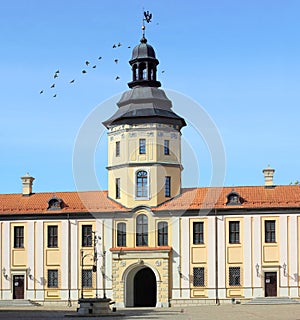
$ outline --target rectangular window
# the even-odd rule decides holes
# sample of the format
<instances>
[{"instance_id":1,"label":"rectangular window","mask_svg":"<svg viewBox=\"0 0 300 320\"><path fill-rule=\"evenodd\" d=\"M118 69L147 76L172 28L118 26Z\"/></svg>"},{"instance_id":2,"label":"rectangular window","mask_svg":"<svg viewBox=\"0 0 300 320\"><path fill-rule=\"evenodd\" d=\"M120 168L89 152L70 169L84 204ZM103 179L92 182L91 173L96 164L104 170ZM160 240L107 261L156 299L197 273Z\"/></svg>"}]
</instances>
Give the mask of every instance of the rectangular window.
<instances>
[{"instance_id":1,"label":"rectangular window","mask_svg":"<svg viewBox=\"0 0 300 320\"><path fill-rule=\"evenodd\" d=\"M194 267L193 270L193 286L196 287L204 287L205 285L205 271L204 267Z\"/></svg>"},{"instance_id":2,"label":"rectangular window","mask_svg":"<svg viewBox=\"0 0 300 320\"><path fill-rule=\"evenodd\" d=\"M14 229L14 248L24 248L24 227L22 226L15 226Z\"/></svg>"},{"instance_id":3,"label":"rectangular window","mask_svg":"<svg viewBox=\"0 0 300 320\"><path fill-rule=\"evenodd\" d=\"M126 245L126 224L124 223L118 223L117 226L117 246L120 247L125 247Z\"/></svg>"},{"instance_id":4,"label":"rectangular window","mask_svg":"<svg viewBox=\"0 0 300 320\"><path fill-rule=\"evenodd\" d=\"M241 279L240 272L240 267L229 267L229 286L239 286L241 285L240 280Z\"/></svg>"},{"instance_id":5,"label":"rectangular window","mask_svg":"<svg viewBox=\"0 0 300 320\"><path fill-rule=\"evenodd\" d=\"M115 151L116 157L119 157L120 155L120 141L116 141L115 147L116 147Z\"/></svg>"},{"instance_id":6,"label":"rectangular window","mask_svg":"<svg viewBox=\"0 0 300 320\"><path fill-rule=\"evenodd\" d=\"M139 154L146 154L146 139L139 139Z\"/></svg>"},{"instance_id":7,"label":"rectangular window","mask_svg":"<svg viewBox=\"0 0 300 320\"><path fill-rule=\"evenodd\" d=\"M115 180L116 188L116 199L120 199L120 178L116 178Z\"/></svg>"},{"instance_id":8,"label":"rectangular window","mask_svg":"<svg viewBox=\"0 0 300 320\"><path fill-rule=\"evenodd\" d=\"M92 282L92 270L82 270L82 288L91 288L93 287Z\"/></svg>"},{"instance_id":9,"label":"rectangular window","mask_svg":"<svg viewBox=\"0 0 300 320\"><path fill-rule=\"evenodd\" d=\"M58 226L48 226L48 239L47 244L48 242L48 248L57 248L58 246Z\"/></svg>"},{"instance_id":10,"label":"rectangular window","mask_svg":"<svg viewBox=\"0 0 300 320\"><path fill-rule=\"evenodd\" d=\"M158 225L158 246L167 246L168 244L168 223L166 222L159 222Z\"/></svg>"},{"instance_id":11,"label":"rectangular window","mask_svg":"<svg viewBox=\"0 0 300 320\"><path fill-rule=\"evenodd\" d=\"M92 245L93 234L92 233L92 225L82 225L82 247L91 247Z\"/></svg>"},{"instance_id":12,"label":"rectangular window","mask_svg":"<svg viewBox=\"0 0 300 320\"><path fill-rule=\"evenodd\" d=\"M229 224L229 243L233 244L236 243L240 243L240 222L238 221L230 221Z\"/></svg>"},{"instance_id":13,"label":"rectangular window","mask_svg":"<svg viewBox=\"0 0 300 320\"><path fill-rule=\"evenodd\" d=\"M276 221L274 220L266 220L265 223L265 242L268 243L275 243L276 241Z\"/></svg>"},{"instance_id":14,"label":"rectangular window","mask_svg":"<svg viewBox=\"0 0 300 320\"><path fill-rule=\"evenodd\" d=\"M193 222L193 244L204 244L204 223L202 222Z\"/></svg>"},{"instance_id":15,"label":"rectangular window","mask_svg":"<svg viewBox=\"0 0 300 320\"><path fill-rule=\"evenodd\" d=\"M171 197L171 178L170 176L166 176L165 179L165 197Z\"/></svg>"},{"instance_id":16,"label":"rectangular window","mask_svg":"<svg viewBox=\"0 0 300 320\"><path fill-rule=\"evenodd\" d=\"M58 288L58 270L48 270L48 275L47 284L48 288Z\"/></svg>"},{"instance_id":17,"label":"rectangular window","mask_svg":"<svg viewBox=\"0 0 300 320\"><path fill-rule=\"evenodd\" d=\"M169 140L164 140L164 155L169 155L170 154L169 151Z\"/></svg>"}]
</instances>

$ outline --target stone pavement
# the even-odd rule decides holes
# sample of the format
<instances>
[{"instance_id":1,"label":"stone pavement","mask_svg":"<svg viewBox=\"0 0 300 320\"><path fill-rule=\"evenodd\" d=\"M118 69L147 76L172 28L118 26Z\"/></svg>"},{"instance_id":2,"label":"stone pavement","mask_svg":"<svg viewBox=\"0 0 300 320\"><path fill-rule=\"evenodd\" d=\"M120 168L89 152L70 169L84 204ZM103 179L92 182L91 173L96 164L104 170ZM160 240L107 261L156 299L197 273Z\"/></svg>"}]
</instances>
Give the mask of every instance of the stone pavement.
<instances>
[{"instance_id":1,"label":"stone pavement","mask_svg":"<svg viewBox=\"0 0 300 320\"><path fill-rule=\"evenodd\" d=\"M112 317L66 317L66 315L76 315L75 309L66 308L62 310L51 309L44 307L27 308L27 307L15 309L5 310L1 307L0 312L0 319L10 320L19 319L25 320L34 319L41 320L48 319L87 319L141 319L166 320L170 319L175 320L205 320L209 319L218 320L255 320L259 319L268 320L300 320L300 305L258 305L228 305L214 306L204 305L204 306L184 308L181 309L177 308L145 308L141 309L137 308L133 309L121 309L117 311L125 315L121 317L117 317L112 313Z\"/></svg>"}]
</instances>

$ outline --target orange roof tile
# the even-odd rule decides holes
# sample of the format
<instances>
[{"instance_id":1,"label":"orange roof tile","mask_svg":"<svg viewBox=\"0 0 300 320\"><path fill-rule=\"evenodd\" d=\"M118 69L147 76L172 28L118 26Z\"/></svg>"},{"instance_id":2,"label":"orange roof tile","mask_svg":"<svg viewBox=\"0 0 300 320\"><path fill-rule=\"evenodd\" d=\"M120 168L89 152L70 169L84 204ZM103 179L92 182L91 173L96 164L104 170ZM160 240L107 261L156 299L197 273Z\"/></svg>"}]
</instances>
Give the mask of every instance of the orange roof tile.
<instances>
[{"instance_id":1,"label":"orange roof tile","mask_svg":"<svg viewBox=\"0 0 300 320\"><path fill-rule=\"evenodd\" d=\"M290 185L286 186L279 186L268 188L261 186L248 186L234 187L234 192L238 193L244 200L243 205L230 206L226 206L227 196L233 190L232 187L206 188L184 188L181 195L166 202L151 210L156 211L180 211L206 209L216 208L217 209L232 209L239 208L252 209L275 208L291 208L300 207L300 185ZM49 214L94 212L105 213L120 211L126 212L128 209L115 202L107 197L107 191L87 191L85 192L76 192L36 193L29 196L22 196L22 194L0 194L0 214ZM64 203L64 207L59 210L48 210L48 202L53 196L62 199Z\"/></svg>"},{"instance_id":2,"label":"orange roof tile","mask_svg":"<svg viewBox=\"0 0 300 320\"><path fill-rule=\"evenodd\" d=\"M88 191L86 192L72 192L40 193L35 193L29 196L24 196L21 194L0 194L0 214L10 214L8 213L17 214L40 213L58 214L65 212L103 212L128 211L123 207L107 197L107 191ZM64 204L63 208L59 210L48 210L48 200L53 197L56 197L62 199Z\"/></svg>"},{"instance_id":3,"label":"orange roof tile","mask_svg":"<svg viewBox=\"0 0 300 320\"><path fill-rule=\"evenodd\" d=\"M187 210L212 209L210 208L221 209L246 208L251 209L276 208L300 207L300 185L287 185L285 186L275 186L273 187L257 186L224 187L208 188L189 188L183 189L181 195L171 200L166 202L154 209L154 211L167 210ZM239 194L244 201L241 205L226 205L227 201L227 195L232 192L232 191Z\"/></svg>"}]
</instances>

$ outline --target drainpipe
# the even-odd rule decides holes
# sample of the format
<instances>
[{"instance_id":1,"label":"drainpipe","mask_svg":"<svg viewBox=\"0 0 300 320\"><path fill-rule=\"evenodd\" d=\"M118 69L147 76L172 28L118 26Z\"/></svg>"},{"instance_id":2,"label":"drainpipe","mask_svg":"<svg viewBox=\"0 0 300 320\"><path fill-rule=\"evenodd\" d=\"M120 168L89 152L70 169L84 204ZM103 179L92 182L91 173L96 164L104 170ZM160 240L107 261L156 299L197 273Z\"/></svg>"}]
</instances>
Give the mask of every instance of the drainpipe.
<instances>
[{"instance_id":1,"label":"drainpipe","mask_svg":"<svg viewBox=\"0 0 300 320\"><path fill-rule=\"evenodd\" d=\"M216 305L220 305L219 296L218 279L218 224L217 211L215 208L215 301Z\"/></svg>"}]
</instances>

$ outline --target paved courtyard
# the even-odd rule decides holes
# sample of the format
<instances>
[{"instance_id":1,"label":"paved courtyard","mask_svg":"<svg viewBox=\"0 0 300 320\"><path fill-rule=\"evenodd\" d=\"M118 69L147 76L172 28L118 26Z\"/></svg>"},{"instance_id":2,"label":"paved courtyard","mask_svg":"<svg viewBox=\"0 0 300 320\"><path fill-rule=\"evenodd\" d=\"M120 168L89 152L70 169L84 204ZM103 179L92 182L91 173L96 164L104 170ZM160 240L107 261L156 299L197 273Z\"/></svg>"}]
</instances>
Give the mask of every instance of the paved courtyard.
<instances>
[{"instance_id":1,"label":"paved courtyard","mask_svg":"<svg viewBox=\"0 0 300 320\"><path fill-rule=\"evenodd\" d=\"M175 308L163 309L122 309L117 311L124 316L116 316L112 313L112 317L76 317L76 313L74 310L70 311L70 309L60 310L47 310L42 307L37 307L34 309L23 308L18 310L14 309L8 310L0 309L0 319L5 319L9 320L18 319L37 319L41 320L46 319L127 319L154 319L191 320L200 320L204 319L223 320L233 320L237 319L246 320L255 320L259 319L268 320L300 320L300 305L274 305L270 306L262 305L257 306L253 305L231 305L211 306L205 305L201 307L184 308L182 309Z\"/></svg>"}]
</instances>

